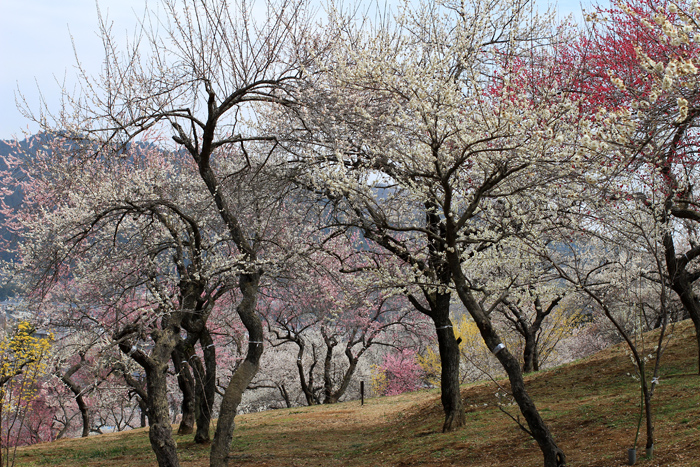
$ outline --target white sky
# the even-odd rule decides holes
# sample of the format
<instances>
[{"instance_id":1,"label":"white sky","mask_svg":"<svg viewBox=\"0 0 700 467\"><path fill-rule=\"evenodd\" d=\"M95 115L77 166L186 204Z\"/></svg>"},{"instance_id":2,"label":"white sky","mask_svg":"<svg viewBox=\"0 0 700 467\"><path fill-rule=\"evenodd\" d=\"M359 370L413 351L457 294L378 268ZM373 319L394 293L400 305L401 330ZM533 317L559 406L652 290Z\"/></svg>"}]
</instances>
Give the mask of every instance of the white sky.
<instances>
[{"instance_id":1,"label":"white sky","mask_svg":"<svg viewBox=\"0 0 700 467\"><path fill-rule=\"evenodd\" d=\"M98 73L103 57L101 43L98 35L97 8L95 0L0 0L0 139L9 139L16 135L21 138L23 129L34 133L38 128L24 118L17 109L15 101L18 89L24 95L32 109L38 108L39 98L38 87L51 107L56 108L60 91L60 83L66 81L70 87L75 83L75 56L73 50L73 42L84 66L92 73ZM109 19L114 23L113 32L125 38L128 31L133 31L143 13L146 4L145 0L100 0L99 5L103 14L108 13ZM573 12L580 19L580 0L559 0L558 11L561 18ZM151 0L148 5L155 7L159 1ZM547 0L538 0L539 4L546 5ZM586 5L591 0L582 0Z\"/></svg>"}]
</instances>

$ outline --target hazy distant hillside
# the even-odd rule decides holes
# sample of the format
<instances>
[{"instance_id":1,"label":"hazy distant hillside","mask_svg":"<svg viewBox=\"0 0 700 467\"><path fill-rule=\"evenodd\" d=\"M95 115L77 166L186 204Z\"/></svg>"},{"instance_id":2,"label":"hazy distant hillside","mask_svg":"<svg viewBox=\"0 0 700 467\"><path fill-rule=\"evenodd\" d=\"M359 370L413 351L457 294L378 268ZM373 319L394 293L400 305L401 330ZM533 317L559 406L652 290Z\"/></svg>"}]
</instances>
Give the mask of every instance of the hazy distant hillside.
<instances>
[{"instance_id":1,"label":"hazy distant hillside","mask_svg":"<svg viewBox=\"0 0 700 467\"><path fill-rule=\"evenodd\" d=\"M11 194L3 197L3 200L6 205L10 207L15 207L20 204L23 196L18 186L9 186L3 187L11 189ZM7 167L5 162L5 158L14 152L14 148L6 141L0 140L0 171L6 171ZM5 219L4 214L0 212L0 236L4 245L6 241L16 241L8 231L3 223ZM5 260L10 259L10 256L4 247L0 251L0 259ZM23 148L27 148L29 144L28 140L25 140L20 143Z\"/></svg>"},{"instance_id":2,"label":"hazy distant hillside","mask_svg":"<svg viewBox=\"0 0 700 467\"><path fill-rule=\"evenodd\" d=\"M12 254L8 251L20 240L5 227L5 215L0 211L0 261L7 261L14 259ZM10 194L3 197L3 202L8 206L12 208L16 207L21 203L23 195L20 190L17 183L10 186L3 186L10 190ZM0 171L6 171L7 169L5 158L10 155L16 148L7 141L0 140ZM7 284L0 283L0 300L7 298L8 290ZM29 147L32 139L37 137L31 137L20 142L20 146L25 149Z\"/></svg>"}]
</instances>

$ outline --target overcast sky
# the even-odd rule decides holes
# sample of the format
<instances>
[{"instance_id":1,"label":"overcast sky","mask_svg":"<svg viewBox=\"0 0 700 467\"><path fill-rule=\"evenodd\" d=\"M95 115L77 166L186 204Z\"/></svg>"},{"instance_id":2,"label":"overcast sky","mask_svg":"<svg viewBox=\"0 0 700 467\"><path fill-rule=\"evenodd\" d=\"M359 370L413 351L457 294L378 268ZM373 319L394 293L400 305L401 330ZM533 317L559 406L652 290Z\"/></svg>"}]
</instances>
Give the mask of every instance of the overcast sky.
<instances>
[{"instance_id":1,"label":"overcast sky","mask_svg":"<svg viewBox=\"0 0 700 467\"><path fill-rule=\"evenodd\" d=\"M57 107L60 84L65 81L70 86L74 85L75 67L74 43L79 57L86 68L93 73L98 73L103 55L98 33L97 8L95 0L0 0L0 139L8 139L15 135L21 137L24 129L35 132L37 127L24 118L17 109L15 101L18 89L24 96L32 109L38 108L39 98L38 87L53 109ZM143 13L146 4L145 0L100 0L99 5L103 15L107 13L114 24L113 31L123 38L128 30L133 31ZM562 18L572 12L580 18L580 0L559 0L558 12ZM150 0L149 5L157 6L157 0ZM538 0L543 6L547 0ZM586 4L591 0L583 0Z\"/></svg>"}]
</instances>

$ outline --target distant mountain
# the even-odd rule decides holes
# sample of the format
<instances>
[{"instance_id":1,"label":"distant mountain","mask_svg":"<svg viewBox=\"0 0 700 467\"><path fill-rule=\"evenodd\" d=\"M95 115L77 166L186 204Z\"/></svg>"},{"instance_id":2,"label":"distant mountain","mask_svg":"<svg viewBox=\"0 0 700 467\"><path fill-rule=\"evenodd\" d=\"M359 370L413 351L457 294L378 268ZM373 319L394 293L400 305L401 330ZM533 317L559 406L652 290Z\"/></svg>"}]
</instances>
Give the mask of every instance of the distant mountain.
<instances>
[{"instance_id":1,"label":"distant mountain","mask_svg":"<svg viewBox=\"0 0 700 467\"><path fill-rule=\"evenodd\" d=\"M8 245L16 244L18 240L5 226L5 215L0 211L0 260L5 261L13 259L12 254L8 251ZM19 186L19 181L13 186L3 186L4 189L9 189L11 193L2 197L3 202L11 208L15 208L21 204L23 198L23 194ZM0 171L4 172L8 170L6 163L6 158L14 153L16 154L17 150L15 145L8 141L0 140ZM24 140L19 143L21 149L25 150L31 147L33 137Z\"/></svg>"},{"instance_id":2,"label":"distant mountain","mask_svg":"<svg viewBox=\"0 0 700 467\"><path fill-rule=\"evenodd\" d=\"M41 136L32 136L19 142L19 149L16 143L10 141L0 140L0 171L5 172L9 169L6 164L6 158L11 155L31 155L32 151L32 147L36 147L36 142ZM20 240L16 235L8 230L5 224L5 215L0 211L0 261L3 262L14 260L15 258L11 251ZM7 182L3 188L9 190L9 194L2 196L2 200L4 204L11 208L17 208L21 203L23 198L23 194L19 186L19 179L17 183L13 183L7 187ZM12 295L11 286L0 280L0 301L5 300Z\"/></svg>"}]
</instances>

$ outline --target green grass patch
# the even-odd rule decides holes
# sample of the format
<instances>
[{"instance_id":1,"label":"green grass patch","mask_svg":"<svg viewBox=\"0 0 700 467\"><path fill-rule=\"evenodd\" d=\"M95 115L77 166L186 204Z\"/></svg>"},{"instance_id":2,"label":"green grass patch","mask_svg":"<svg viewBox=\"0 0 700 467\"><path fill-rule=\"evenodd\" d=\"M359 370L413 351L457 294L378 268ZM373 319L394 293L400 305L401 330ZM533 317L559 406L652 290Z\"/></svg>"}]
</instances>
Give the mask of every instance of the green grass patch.
<instances>
[{"instance_id":1,"label":"green grass patch","mask_svg":"<svg viewBox=\"0 0 700 467\"><path fill-rule=\"evenodd\" d=\"M363 467L369 465L468 465L472 467L499 465L542 466L542 456L536 443L496 406L493 382L466 385L462 391L467 412L465 426L450 433L441 433L443 417L437 389L391 397L367 399L363 407L356 401L332 405L278 410L237 417L237 426L232 443L231 465L280 467L294 465ZM634 372L623 346L615 346L597 355L546 371L528 375L526 385L558 444L568 456L569 465L594 467L625 465L626 449L633 444L639 410L639 385L627 374ZM656 466L696 467L700 443L700 377L692 372L697 368L694 330L687 321L675 327L673 339L662 361L662 377L653 399L656 438L654 461L640 460L639 465ZM127 433L105 435L19 449L17 466L156 467L155 457L151 451L146 429ZM189 435L176 437L182 467L208 467L209 447L195 444ZM524 423L516 405L505 410ZM642 429L638 448L645 444L645 433ZM508 381L499 381L506 388Z\"/></svg>"}]
</instances>

